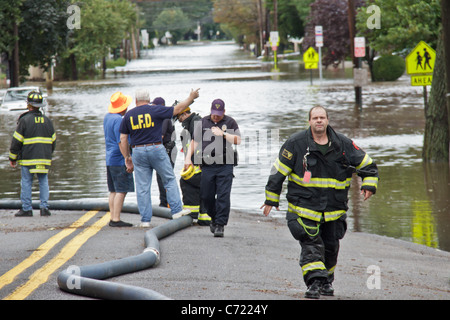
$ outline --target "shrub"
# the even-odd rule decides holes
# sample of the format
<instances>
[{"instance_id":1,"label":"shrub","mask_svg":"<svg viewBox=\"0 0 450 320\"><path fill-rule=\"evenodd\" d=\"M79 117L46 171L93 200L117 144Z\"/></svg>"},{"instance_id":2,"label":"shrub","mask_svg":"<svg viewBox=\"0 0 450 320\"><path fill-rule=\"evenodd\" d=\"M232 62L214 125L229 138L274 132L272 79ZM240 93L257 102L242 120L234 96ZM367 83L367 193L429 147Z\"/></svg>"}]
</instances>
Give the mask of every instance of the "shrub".
<instances>
[{"instance_id":1,"label":"shrub","mask_svg":"<svg viewBox=\"0 0 450 320\"><path fill-rule=\"evenodd\" d=\"M403 58L399 56L391 55L385 55L374 61L373 66L373 77L375 81L395 81L404 74L405 70L405 62Z\"/></svg>"},{"instance_id":2,"label":"shrub","mask_svg":"<svg viewBox=\"0 0 450 320\"><path fill-rule=\"evenodd\" d=\"M119 58L115 60L107 60L106 63L107 68L110 69L114 68L118 66L125 66L126 64L126 59L124 58Z\"/></svg>"}]
</instances>

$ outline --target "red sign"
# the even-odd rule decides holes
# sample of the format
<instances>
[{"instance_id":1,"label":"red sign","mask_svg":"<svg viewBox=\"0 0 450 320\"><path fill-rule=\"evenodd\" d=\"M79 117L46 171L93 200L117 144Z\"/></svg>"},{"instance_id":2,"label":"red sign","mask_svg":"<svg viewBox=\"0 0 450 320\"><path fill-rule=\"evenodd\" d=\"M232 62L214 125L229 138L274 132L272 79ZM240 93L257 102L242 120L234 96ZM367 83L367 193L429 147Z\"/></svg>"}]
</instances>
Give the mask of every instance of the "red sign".
<instances>
[{"instance_id":1,"label":"red sign","mask_svg":"<svg viewBox=\"0 0 450 320\"><path fill-rule=\"evenodd\" d=\"M355 57L365 57L366 53L365 49L365 38L363 37L355 37L354 42L354 53Z\"/></svg>"}]
</instances>

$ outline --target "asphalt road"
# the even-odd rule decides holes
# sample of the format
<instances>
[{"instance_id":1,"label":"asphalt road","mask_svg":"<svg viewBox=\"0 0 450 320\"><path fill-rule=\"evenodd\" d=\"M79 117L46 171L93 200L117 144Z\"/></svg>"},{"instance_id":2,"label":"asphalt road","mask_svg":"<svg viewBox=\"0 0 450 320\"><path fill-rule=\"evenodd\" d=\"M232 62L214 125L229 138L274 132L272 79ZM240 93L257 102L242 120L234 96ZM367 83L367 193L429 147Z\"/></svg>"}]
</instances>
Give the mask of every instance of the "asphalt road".
<instances>
[{"instance_id":1,"label":"asphalt road","mask_svg":"<svg viewBox=\"0 0 450 320\"><path fill-rule=\"evenodd\" d=\"M304 300L305 287L298 262L300 250L299 244L290 235L284 220L265 217L259 212L250 214L233 210L223 238L214 238L207 227L202 227L195 224L160 240L161 263L149 269L109 279L109 281L151 289L171 299L189 301L235 301ZM89 298L64 292L59 289L56 279L59 272L73 265L81 266L101 263L140 254L145 249L144 236L147 229L135 228L112 228L107 225L109 218L106 212L68 211L52 211L51 217L40 217L38 210L34 210L34 216L30 218L14 218L15 210L0 210L0 298L18 300L84 300ZM450 300L450 253L403 241L369 234L348 232L342 241L338 265L335 272L335 297L321 297L322 300ZM122 213L122 220L138 225L140 218L138 214ZM151 223L155 226L168 222L163 218L154 217Z\"/></svg>"}]
</instances>

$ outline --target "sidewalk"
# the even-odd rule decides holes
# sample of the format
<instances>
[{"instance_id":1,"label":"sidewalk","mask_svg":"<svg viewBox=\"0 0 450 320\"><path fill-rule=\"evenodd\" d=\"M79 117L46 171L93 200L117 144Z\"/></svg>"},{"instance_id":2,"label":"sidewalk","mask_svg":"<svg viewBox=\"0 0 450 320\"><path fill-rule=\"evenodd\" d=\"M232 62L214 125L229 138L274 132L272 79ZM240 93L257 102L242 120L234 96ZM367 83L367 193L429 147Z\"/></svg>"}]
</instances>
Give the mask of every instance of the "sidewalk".
<instances>
[{"instance_id":1,"label":"sidewalk","mask_svg":"<svg viewBox=\"0 0 450 320\"><path fill-rule=\"evenodd\" d=\"M191 226L161 240L161 263L150 270L119 277L115 280L132 285L143 286L176 300L281 300L304 299L305 287L298 262L301 247L292 237L283 219L274 219L261 215L232 211L224 238L214 238L208 227ZM348 232L341 242L341 251L335 273L335 297L320 297L325 300L423 300L450 299L450 253L403 241L380 236L361 233ZM164 224L164 218L157 221ZM376 273L378 269L379 279Z\"/></svg>"}]
</instances>

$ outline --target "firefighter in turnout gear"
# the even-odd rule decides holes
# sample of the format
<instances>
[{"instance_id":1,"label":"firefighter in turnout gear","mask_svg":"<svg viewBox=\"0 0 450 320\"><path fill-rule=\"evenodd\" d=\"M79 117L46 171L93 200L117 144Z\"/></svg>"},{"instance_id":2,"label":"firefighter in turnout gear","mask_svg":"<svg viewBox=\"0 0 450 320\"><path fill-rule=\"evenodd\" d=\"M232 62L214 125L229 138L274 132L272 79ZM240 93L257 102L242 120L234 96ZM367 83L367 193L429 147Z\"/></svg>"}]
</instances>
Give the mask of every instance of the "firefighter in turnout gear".
<instances>
[{"instance_id":1,"label":"firefighter in turnout gear","mask_svg":"<svg viewBox=\"0 0 450 320\"><path fill-rule=\"evenodd\" d=\"M183 170L181 174L180 183L180 187L182 191L183 199L183 208L191 211L192 218L197 220L198 225L205 226L209 226L211 222L211 218L207 213L201 200L200 188L201 182L201 167L198 165L188 167L188 170ZM184 154L186 153L192 140L196 121L197 122L201 123L202 118L197 113L191 113L189 106L177 116L178 121L180 121L184 129L181 133L181 138Z\"/></svg>"},{"instance_id":2,"label":"firefighter in turnout gear","mask_svg":"<svg viewBox=\"0 0 450 320\"><path fill-rule=\"evenodd\" d=\"M50 212L48 208L49 193L48 176L48 171L52 161L52 154L55 148L56 140L56 134L51 120L42 113L39 108L44 107L45 103L42 94L36 91L31 91L27 97L27 106L29 111L24 113L19 117L17 126L12 139L9 155L9 159L11 166L15 168L17 163L21 166L21 197L22 207L15 216L22 217L29 217L33 215L32 210L32 185L34 174L38 176L40 195L40 212L41 216L49 216Z\"/></svg>"},{"instance_id":3,"label":"firefighter in turnout gear","mask_svg":"<svg viewBox=\"0 0 450 320\"><path fill-rule=\"evenodd\" d=\"M301 247L300 264L307 289L304 297L317 299L321 295L334 295L332 284L339 250L339 241L343 238L346 231L346 216L348 196L352 175L355 171L362 179L361 193L366 201L377 191L378 177L378 169L371 157L348 138L341 134L334 131L328 124L328 112L322 106L314 106L309 113L309 121L310 127L293 135L284 143L274 164L265 189L266 199L262 208L266 217L274 206L278 209L283 182L288 178L288 188L287 193L288 207L286 217L289 229L294 238L299 241Z\"/></svg>"}]
</instances>

